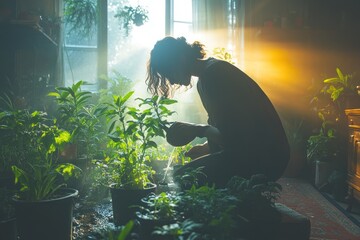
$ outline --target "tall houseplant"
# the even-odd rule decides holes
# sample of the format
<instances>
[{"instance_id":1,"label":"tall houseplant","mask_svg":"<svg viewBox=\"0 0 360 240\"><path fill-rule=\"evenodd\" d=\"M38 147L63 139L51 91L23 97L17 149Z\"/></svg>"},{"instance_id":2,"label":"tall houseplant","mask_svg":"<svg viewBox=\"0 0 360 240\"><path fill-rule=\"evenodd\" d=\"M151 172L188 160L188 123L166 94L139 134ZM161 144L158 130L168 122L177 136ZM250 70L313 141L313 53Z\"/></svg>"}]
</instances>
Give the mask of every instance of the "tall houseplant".
<instances>
[{"instance_id":1,"label":"tall houseplant","mask_svg":"<svg viewBox=\"0 0 360 240\"><path fill-rule=\"evenodd\" d=\"M328 177L332 171L338 171L345 175L346 167L345 163L347 147L347 123L345 115L345 109L350 108L356 108L360 106L360 98L358 90L359 80L353 77L355 75L345 74L338 68L336 68L337 76L328 78L322 81L321 88L311 100L311 107L320 121L320 125L313 134L309 136L307 147L307 156L311 163L312 161L320 170L320 166L331 165L331 166L326 167L326 176L320 177L315 175L315 181L322 180L316 184L319 187L328 181Z\"/></svg>"},{"instance_id":2,"label":"tall houseplant","mask_svg":"<svg viewBox=\"0 0 360 240\"><path fill-rule=\"evenodd\" d=\"M19 236L23 239L71 239L72 225L72 215L73 199L77 194L77 190L65 188L65 181L79 170L77 167L71 164L59 164L57 161L58 152L62 145L68 141L71 135L68 132L58 128L55 119L48 119L46 112L23 110L13 111L7 113L3 119L2 128L8 130L10 136L16 139L18 156L22 159L11 167L15 177L15 181L19 186L19 190L13 199L14 203L17 226Z\"/></svg>"},{"instance_id":3,"label":"tall houseplant","mask_svg":"<svg viewBox=\"0 0 360 240\"><path fill-rule=\"evenodd\" d=\"M72 160L77 160L79 156L81 158L90 159L97 154L96 149L98 149L99 144L105 136L105 134L102 128L101 117L105 110L105 108L99 107L91 102L93 95L91 92L82 90L82 88L85 83L84 81L78 81L78 82L68 87L56 87L55 91L48 93L48 96L54 97L57 104L58 120L58 125L71 133L70 144L68 144L62 153L61 153L65 159ZM72 152L68 151L71 149L75 150Z\"/></svg>"},{"instance_id":4,"label":"tall houseplant","mask_svg":"<svg viewBox=\"0 0 360 240\"><path fill-rule=\"evenodd\" d=\"M123 96L113 96L113 103L108 103L106 114L109 124L109 144L108 142L109 153L103 162L97 163L107 180L107 182L111 187L111 192L113 200L113 204L114 218L116 223L123 223L128 221L133 212L127 208L131 204L136 204L143 197L150 192L155 190L155 185L151 183L152 168L146 162L150 160L150 148L157 148L156 137L165 137L165 129L168 124L167 117L171 116L174 112L169 110L166 106L176 102L176 101L155 96L151 98L137 98L138 105L134 107L128 105L129 98L135 93L131 91ZM118 210L124 212L118 214ZM122 194L128 197L127 200ZM120 208L125 207L125 209Z\"/></svg>"}]
</instances>

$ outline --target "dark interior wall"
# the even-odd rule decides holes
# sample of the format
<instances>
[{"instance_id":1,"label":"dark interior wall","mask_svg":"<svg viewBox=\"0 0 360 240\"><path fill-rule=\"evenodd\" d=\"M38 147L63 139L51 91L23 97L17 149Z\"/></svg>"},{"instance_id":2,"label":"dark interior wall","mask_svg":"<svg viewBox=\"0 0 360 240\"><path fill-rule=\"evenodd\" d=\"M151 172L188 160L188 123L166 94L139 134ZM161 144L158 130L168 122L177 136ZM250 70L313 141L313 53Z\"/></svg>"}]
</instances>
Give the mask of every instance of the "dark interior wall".
<instances>
[{"instance_id":1,"label":"dark interior wall","mask_svg":"<svg viewBox=\"0 0 360 240\"><path fill-rule=\"evenodd\" d=\"M276 97L280 96L292 100L293 104L298 104L302 96L308 94L307 90L313 82L321 83L325 77L334 76L336 67L341 68L344 73L357 73L360 78L360 1L355 0L253 0L248 0L246 12L248 33L245 44L245 55L257 57L244 63L253 75L269 92L275 93ZM252 66L261 61L260 67L256 68Z\"/></svg>"},{"instance_id":2,"label":"dark interior wall","mask_svg":"<svg viewBox=\"0 0 360 240\"><path fill-rule=\"evenodd\" d=\"M48 19L55 19L58 11L58 0L49 1L47 0L35 0L31 1L23 0L1 0L0 7L0 31L1 35L0 42L0 80L1 88L0 92L13 96L13 100L18 100L29 105L34 105L39 106L43 105L43 99L49 85L55 81L55 70L57 62L57 56L59 48L57 36L60 27Z\"/></svg>"}]
</instances>

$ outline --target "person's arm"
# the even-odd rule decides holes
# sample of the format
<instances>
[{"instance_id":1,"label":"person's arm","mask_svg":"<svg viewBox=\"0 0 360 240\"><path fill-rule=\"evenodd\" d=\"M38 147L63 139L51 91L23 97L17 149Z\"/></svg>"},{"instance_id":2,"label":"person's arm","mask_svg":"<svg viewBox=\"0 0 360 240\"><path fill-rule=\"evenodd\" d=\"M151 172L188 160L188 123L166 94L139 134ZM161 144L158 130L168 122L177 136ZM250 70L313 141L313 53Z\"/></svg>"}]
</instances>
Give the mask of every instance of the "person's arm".
<instances>
[{"instance_id":1,"label":"person's arm","mask_svg":"<svg viewBox=\"0 0 360 240\"><path fill-rule=\"evenodd\" d=\"M219 145L220 147L223 143L222 136L220 132L216 127L209 125L205 125L202 130L199 136L197 137L205 137L209 140Z\"/></svg>"},{"instance_id":2,"label":"person's arm","mask_svg":"<svg viewBox=\"0 0 360 240\"><path fill-rule=\"evenodd\" d=\"M197 137L203 138L205 137L209 140L215 142L220 145L222 144L222 139L221 134L218 129L212 126L208 125L199 124L195 124L180 122L175 122L167 131L166 139L171 145L176 146L183 146L187 144L193 140Z\"/></svg>"}]
</instances>

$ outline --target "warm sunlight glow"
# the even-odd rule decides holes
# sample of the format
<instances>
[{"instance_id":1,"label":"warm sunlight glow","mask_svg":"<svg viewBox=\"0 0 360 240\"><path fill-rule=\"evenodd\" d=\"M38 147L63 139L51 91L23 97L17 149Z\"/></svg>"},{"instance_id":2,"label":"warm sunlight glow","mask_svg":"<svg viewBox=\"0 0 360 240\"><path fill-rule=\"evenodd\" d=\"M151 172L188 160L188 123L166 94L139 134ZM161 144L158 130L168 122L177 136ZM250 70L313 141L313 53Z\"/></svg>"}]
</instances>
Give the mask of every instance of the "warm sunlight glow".
<instances>
[{"instance_id":1,"label":"warm sunlight glow","mask_svg":"<svg viewBox=\"0 0 360 240\"><path fill-rule=\"evenodd\" d=\"M278 109L283 108L290 109L305 114L309 112L308 108L311 95L308 90L313 82L319 83L328 76L333 75L336 67L345 68L354 65L355 53L349 52L340 52L335 49L328 50L320 46L315 48L310 45L306 44L306 35L302 37L303 41L291 41L291 36L282 36L275 38L273 36L279 36L279 33L263 32L258 29L245 29L245 42L243 48L240 43L230 42L230 38L226 38L226 29L220 30L205 32L195 35L194 40L198 40L204 43L210 53L213 48L220 47L228 47L228 51L233 55L234 61L238 67L254 79L260 86ZM298 34L297 32L285 31L286 34ZM347 70L351 73L356 66Z\"/></svg>"}]
</instances>

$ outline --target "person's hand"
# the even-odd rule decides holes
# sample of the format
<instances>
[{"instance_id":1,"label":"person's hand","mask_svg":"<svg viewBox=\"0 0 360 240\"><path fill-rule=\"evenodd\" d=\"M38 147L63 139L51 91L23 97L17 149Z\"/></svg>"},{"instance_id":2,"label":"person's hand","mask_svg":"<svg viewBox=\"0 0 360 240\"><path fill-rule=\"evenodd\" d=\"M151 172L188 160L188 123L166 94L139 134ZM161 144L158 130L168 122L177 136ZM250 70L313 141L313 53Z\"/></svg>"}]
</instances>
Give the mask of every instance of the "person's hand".
<instances>
[{"instance_id":1,"label":"person's hand","mask_svg":"<svg viewBox=\"0 0 360 240\"><path fill-rule=\"evenodd\" d=\"M166 132L166 139L171 145L176 146L183 146L189 143L197 137L203 137L204 132L208 126L206 125L193 124L189 123L181 122L174 122L169 128Z\"/></svg>"},{"instance_id":2,"label":"person's hand","mask_svg":"<svg viewBox=\"0 0 360 240\"><path fill-rule=\"evenodd\" d=\"M223 141L222 136L218 128L214 127L209 125L207 128L206 127L202 133L203 137L205 137L209 140L221 146L223 145Z\"/></svg>"},{"instance_id":3,"label":"person's hand","mask_svg":"<svg viewBox=\"0 0 360 240\"><path fill-rule=\"evenodd\" d=\"M191 159L195 159L208 154L210 153L210 150L208 145L207 142L206 143L193 146L190 150L185 153L185 154L186 157L190 157Z\"/></svg>"}]
</instances>

